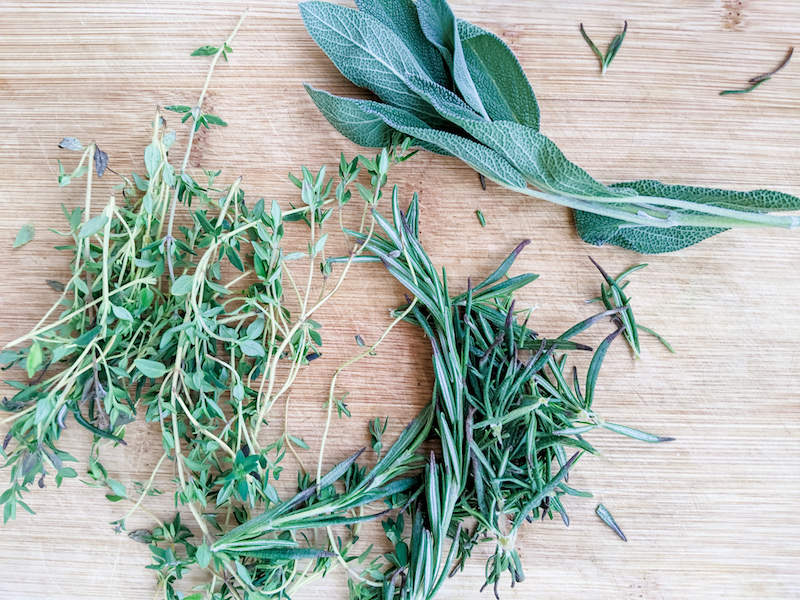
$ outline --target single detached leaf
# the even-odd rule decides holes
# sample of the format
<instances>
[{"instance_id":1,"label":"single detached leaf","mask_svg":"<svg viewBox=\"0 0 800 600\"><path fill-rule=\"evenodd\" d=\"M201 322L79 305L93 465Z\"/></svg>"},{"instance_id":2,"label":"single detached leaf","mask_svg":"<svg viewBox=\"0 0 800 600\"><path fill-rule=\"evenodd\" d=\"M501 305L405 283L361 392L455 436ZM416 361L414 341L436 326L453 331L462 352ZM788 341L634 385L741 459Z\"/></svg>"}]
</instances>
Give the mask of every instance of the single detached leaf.
<instances>
[{"instance_id":1,"label":"single detached leaf","mask_svg":"<svg viewBox=\"0 0 800 600\"><path fill-rule=\"evenodd\" d=\"M219 48L211 45L204 45L191 53L190 56L208 56L216 54L219 50Z\"/></svg>"},{"instance_id":2,"label":"single detached leaf","mask_svg":"<svg viewBox=\"0 0 800 600\"><path fill-rule=\"evenodd\" d=\"M138 358L134 360L134 364L141 373L147 377L155 379L161 377L166 373L168 369L163 363L147 359Z\"/></svg>"},{"instance_id":3,"label":"single detached leaf","mask_svg":"<svg viewBox=\"0 0 800 600\"><path fill-rule=\"evenodd\" d=\"M108 220L106 215L101 214L89 220L82 226L78 235L79 238L83 239L95 234L103 228Z\"/></svg>"},{"instance_id":4,"label":"single detached leaf","mask_svg":"<svg viewBox=\"0 0 800 600\"><path fill-rule=\"evenodd\" d=\"M61 148L74 151L79 151L83 149L83 147L79 140L73 137L64 137L58 146Z\"/></svg>"},{"instance_id":5,"label":"single detached leaf","mask_svg":"<svg viewBox=\"0 0 800 600\"><path fill-rule=\"evenodd\" d=\"M596 55L600 62L601 68L602 70L604 59L603 54L597 47L591 39L586 32L582 23L581 23L579 27L582 36L587 43L594 54Z\"/></svg>"},{"instance_id":6,"label":"single detached leaf","mask_svg":"<svg viewBox=\"0 0 800 600\"><path fill-rule=\"evenodd\" d=\"M94 166L98 177L102 177L107 167L108 163L108 157L107 153L101 150L95 145L94 160Z\"/></svg>"},{"instance_id":7,"label":"single detached leaf","mask_svg":"<svg viewBox=\"0 0 800 600\"><path fill-rule=\"evenodd\" d=\"M604 523L606 523L622 540L627 542L627 538L615 521L613 517L606 507L602 503L597 506L596 513Z\"/></svg>"},{"instance_id":8,"label":"single detached leaf","mask_svg":"<svg viewBox=\"0 0 800 600\"><path fill-rule=\"evenodd\" d=\"M24 245L33 240L35 233L35 227L33 222L26 224L22 226L17 235L13 243L13 249Z\"/></svg>"},{"instance_id":9,"label":"single detached leaf","mask_svg":"<svg viewBox=\"0 0 800 600\"><path fill-rule=\"evenodd\" d=\"M623 42L627 31L627 21L625 21L623 31L614 37L607 50L603 63L602 75L604 75L607 69L615 57Z\"/></svg>"},{"instance_id":10,"label":"single detached leaf","mask_svg":"<svg viewBox=\"0 0 800 600\"><path fill-rule=\"evenodd\" d=\"M652 443L659 443L663 442L674 441L675 438L665 437L658 436L644 432L622 425L607 422L602 424L603 427L611 431L642 441Z\"/></svg>"},{"instance_id":11,"label":"single detached leaf","mask_svg":"<svg viewBox=\"0 0 800 600\"><path fill-rule=\"evenodd\" d=\"M771 79L770 77L766 77L766 78L758 80L757 82L752 84L747 88L743 89L731 90L725 90L720 92L719 95L722 96L730 95L745 94L753 91Z\"/></svg>"}]
</instances>

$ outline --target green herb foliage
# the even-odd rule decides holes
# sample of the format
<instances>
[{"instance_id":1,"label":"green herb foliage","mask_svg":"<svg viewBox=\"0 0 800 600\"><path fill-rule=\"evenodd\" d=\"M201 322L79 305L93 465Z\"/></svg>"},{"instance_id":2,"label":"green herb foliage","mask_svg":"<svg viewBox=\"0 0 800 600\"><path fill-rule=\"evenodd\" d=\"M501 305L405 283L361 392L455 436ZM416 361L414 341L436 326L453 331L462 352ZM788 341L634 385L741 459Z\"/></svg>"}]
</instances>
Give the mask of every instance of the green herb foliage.
<instances>
[{"instance_id":1,"label":"green herb foliage","mask_svg":"<svg viewBox=\"0 0 800 600\"><path fill-rule=\"evenodd\" d=\"M603 504L599 504L596 510L596 513L604 523L606 523L622 540L627 542L627 538L617 524L610 512Z\"/></svg>"},{"instance_id":2,"label":"green herb foliage","mask_svg":"<svg viewBox=\"0 0 800 600\"><path fill-rule=\"evenodd\" d=\"M505 43L492 33L456 18L443 0L378 0L358 3L360 11L326 2L313 1L301 3L301 13L309 33L345 77L377 94L379 101L338 97L306 85L307 91L321 112L339 132L361 146L384 147L396 131L412 137L419 147L440 154L456 156L484 176L514 191L575 209L577 233L586 241L595 245L612 244L643 253L659 253L679 250L732 227L777 227L791 229L800 226L800 217L769 214L800 209L800 198L773 191L734 192L718 189L668 185L648 179L605 186L566 158L551 140L539 132L539 109L532 89L515 57ZM610 62L623 40L620 35L604 59ZM439 71L443 60L446 76ZM398 22L385 17L396 14Z\"/></svg>"},{"instance_id":3,"label":"green herb foliage","mask_svg":"<svg viewBox=\"0 0 800 600\"><path fill-rule=\"evenodd\" d=\"M25 245L33 239L35 234L35 227L33 223L28 223L23 225L17 234L12 247L15 248Z\"/></svg>"},{"instance_id":4,"label":"green herb foliage","mask_svg":"<svg viewBox=\"0 0 800 600\"><path fill-rule=\"evenodd\" d=\"M419 206L415 195L405 215L400 211L397 187L392 194L393 224L374 212L383 235L352 232L414 296L414 300L397 314L421 327L432 344L435 385L433 401L435 430L441 443L441 459L430 456L421 497L410 508L412 527L408 546L411 550L406 565L390 561L378 579L383 586L382 596L366 583L359 585L357 598L433 598L450 574L462 567L480 536L487 535L495 541L495 550L486 567L486 584L496 588L506 570L515 584L525 578L515 544L523 524L557 515L568 524L565 496L587 496L567 485L569 471L584 453L597 453L583 435L599 427L646 442L663 442L671 440L603 420L593 409L597 378L609 344L623 332L635 327L629 299L620 297L619 304L581 322L552 340L541 339L528 325L528 312L522 325L518 321L512 294L537 278L532 273L508 277L508 271L528 241L521 243L492 275L463 293L451 297L445 272L439 273L418 241ZM617 328L597 347L583 384L579 382L576 368L569 372L565 352L591 349L570 339L607 317L612 317ZM466 523L473 518L478 526L468 533Z\"/></svg>"},{"instance_id":5,"label":"green herb foliage","mask_svg":"<svg viewBox=\"0 0 800 600\"><path fill-rule=\"evenodd\" d=\"M790 48L790 51L782 63L774 70L752 78L748 81L751 85L747 88L738 90L727 90L719 92L721 96L739 94L745 94L754 90L767 81L768 81L776 74L787 66L793 54L793 48Z\"/></svg>"},{"instance_id":6,"label":"green herb foliage","mask_svg":"<svg viewBox=\"0 0 800 600\"><path fill-rule=\"evenodd\" d=\"M320 451L316 478L301 472L296 496L282 500L277 491L284 456L309 447L286 427L266 442L263 433L276 403L287 401L295 377L321 350L320 324L311 318L335 293L360 252L357 247L337 277L325 263L326 224L349 203L356 186L366 209L379 204L390 167L409 158L409 140L383 150L373 159L340 160L337 178L303 169L296 182L301 206L286 211L276 202L247 199L238 179L223 187L215 183L221 172L204 171L209 183L197 180L186 170L194 136L200 126L224 126L223 120L201 112L204 91L194 108L169 107L193 120L182 165L174 166L169 153L177 135L156 112L150 144L143 151L144 172L121 178L122 202L113 195L98 208L92 185L107 163L94 142L85 147L75 138L64 138L59 147L83 154L70 174L59 160L59 185L70 185L86 177L84 206L63 211L68 224L63 250L70 255L71 276L66 283L52 282L60 297L32 331L9 343L0 356L5 368L21 367L19 380L9 382L19 393L0 402L8 429L1 451L11 484L0 496L5 522L15 518L18 508L32 512L22 495L54 476L56 485L79 475L69 464L78 460L59 448L62 433L72 421L94 434L84 481L126 509L113 524L121 532L131 514L146 507L158 471L171 462L176 473L174 499L178 512L170 523L153 514L155 529L131 532L132 539L150 544L160 589L166 598L256 598L289 595L334 567L357 540L357 526L405 503L420 485L415 473L424 462L414 451L429 434L433 412L423 410L387 451L382 440L387 422L374 426L372 444L380 459L371 470L357 464L361 450L326 473L322 469L324 453ZM125 445L126 426L137 418L159 424L163 453L146 484L125 485L106 470L100 456L109 446ZM346 525L354 532L351 541L318 547L301 530ZM186 597L175 589L190 568L204 568L209 576L203 592ZM285 228L292 224L309 232L307 246L294 253L284 243ZM218 59L229 49L238 25L224 45L194 54L211 57L209 78ZM355 183L361 171L368 176L369 186ZM345 404L337 399L337 411L349 415ZM179 208L187 213L183 220L174 218ZM363 230L375 225L366 217Z\"/></svg>"},{"instance_id":7,"label":"green herb foliage","mask_svg":"<svg viewBox=\"0 0 800 600\"><path fill-rule=\"evenodd\" d=\"M19 393L0 402L8 432L1 447L11 485L0 496L5 522L15 518L18 508L31 511L22 496L51 475L57 484L78 477L73 457L58 447L70 420L93 433L84 482L127 509L113 524L121 532L133 512L145 509L154 520L154 528L129 532L132 540L149 544L159 589L167 599L285 598L339 566L347 570L352 598L432 599L448 577L464 565L481 535L494 539L496 549L487 566L487 584L496 587L505 570L520 582L523 570L514 544L522 523L558 515L567 520L564 495L588 495L567 486L568 473L582 453L596 451L582 436L598 426L649 443L669 440L601 419L591 408L597 379L609 343L636 328L622 279L606 278L605 310L547 341L517 321L512 294L535 279L535 274L507 276L524 242L482 283L452 297L444 271L440 275L419 243L419 205L415 195L405 215L400 210L397 186L391 192L392 224L378 212L391 167L412 157L411 139L390 130L384 148L374 157L341 158L336 178L304 168L293 177L302 204L293 208L247 199L238 179L221 187L219 171L203 171L208 182L195 179L186 169L198 127L223 126L225 121L202 112L202 103L214 65L229 49L239 25L223 44L195 53L212 58L205 87L195 107L170 106L192 123L182 164L175 166L168 155L177 135L157 112L141 175L121 176L122 202L112 196L98 208L92 190L93 174L103 174L109 161L94 142L84 147L76 138L64 138L60 147L83 154L71 174L59 163L59 185L69 185L86 176L84 206L64 211L72 275L66 283L50 282L62 296L31 332L11 342L0 355L3 365L20 368L21 380L9 382ZM290 392L297 374L322 352L321 325L311 317L336 294L353 263L379 259L414 296L375 343L338 369L331 383L315 475L304 467L299 453L309 446L284 423L281 432L266 441L271 411L280 400L289 412ZM325 448L335 407L339 419L351 416L343 395L335 395L338 373L373 353L384 338L403 319L422 327L432 344L436 381L432 400L389 447L384 438L389 419L372 419L368 430L376 457L373 468L359 464L363 448L324 473ZM146 483L125 484L104 468L100 453L125 442L125 427L138 417L158 424L163 452ZM596 350L582 387L574 367L570 384L564 352L591 350L569 339L608 317L615 318L616 328ZM345 259L326 259L327 226L355 199L364 206L359 230L342 229L355 244ZM173 464L175 515L163 520L146 509L156 477L165 464ZM354 554L361 525L381 518L392 550L371 560L371 547ZM287 450L301 463L295 495L281 499L277 487ZM176 589L190 569L204 569L209 579L189 597ZM287 247L284 238L288 225L306 230L309 239L300 252ZM418 449L434 433L441 443L441 457L422 457ZM411 5L402 13L389 12L411 39L420 33L407 20ZM461 44L468 70L476 44ZM376 10L390 4L362 2ZM476 91L483 89L480 77L473 77ZM180 206L186 219L174 218Z\"/></svg>"},{"instance_id":8,"label":"green herb foliage","mask_svg":"<svg viewBox=\"0 0 800 600\"><path fill-rule=\"evenodd\" d=\"M614 59L624 40L627 30L627 21L625 21L624 27L621 33L614 37L607 50L605 56L602 53L593 42L585 31L583 24L580 24L580 31L582 36L593 52L599 59L601 67L601 76L604 76L608 67Z\"/></svg>"}]
</instances>

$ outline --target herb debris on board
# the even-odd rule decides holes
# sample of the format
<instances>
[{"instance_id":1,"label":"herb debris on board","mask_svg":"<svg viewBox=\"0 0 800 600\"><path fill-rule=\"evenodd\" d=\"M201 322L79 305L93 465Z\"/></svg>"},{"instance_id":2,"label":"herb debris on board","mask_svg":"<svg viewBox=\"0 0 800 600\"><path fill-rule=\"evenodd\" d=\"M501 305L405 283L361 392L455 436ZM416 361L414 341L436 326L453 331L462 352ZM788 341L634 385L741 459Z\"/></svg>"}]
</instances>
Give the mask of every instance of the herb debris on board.
<instances>
[{"instance_id":1,"label":"herb debris on board","mask_svg":"<svg viewBox=\"0 0 800 600\"><path fill-rule=\"evenodd\" d=\"M576 229L583 240L594 245L612 244L643 253L674 252L734 227L774 227L790 229L800 227L800 216L770 213L800 210L800 197L765 189L748 192L665 184L651 179L605 185L568 160L549 138L540 133L540 111L533 91L517 59L507 45L493 33L456 17L444 0L356 0L358 10L317 0L299 5L308 32L344 76L357 85L373 91L379 101L340 97L305 85L317 108L340 133L361 146L382 147L395 131L414 137L416 145L431 152L458 157L485 177L512 190L574 209Z\"/></svg>"},{"instance_id":2,"label":"herb debris on board","mask_svg":"<svg viewBox=\"0 0 800 600\"><path fill-rule=\"evenodd\" d=\"M601 67L601 76L604 76L608 67L615 57L621 46L627 32L628 23L625 20L623 31L614 37L607 49L605 56L597 47L585 31L582 22L579 28L582 36L593 52L599 59Z\"/></svg>"},{"instance_id":3,"label":"herb debris on board","mask_svg":"<svg viewBox=\"0 0 800 600\"><path fill-rule=\"evenodd\" d=\"M168 155L177 137L157 111L150 144L144 149L144 171L121 177L122 202L112 196L97 208L91 179L106 172L109 155L74 138L63 138L60 148L83 154L71 174L60 164L59 185L68 185L86 176L84 207L63 210L69 225L63 250L72 255L70 279L47 282L61 297L32 331L9 344L0 355L0 363L25 370L28 379L9 382L19 393L0 403L8 430L1 452L12 483L0 496L5 521L13 519L31 485L77 478L76 459L58 447L61 435L72 420L93 434L85 482L124 507L114 529L124 532L129 517L140 509L152 517L154 528L130 531L130 539L149 544L159 588L167 599L286 598L340 566L347 571L352 598L432 599L448 577L460 570L483 534L495 539L495 550L487 566L487 585L497 586L505 570L518 582L523 574L514 539L523 523L558 516L568 523L564 496L589 496L568 486L568 473L582 454L597 452L582 435L599 427L650 443L670 440L601 419L592 408L597 377L609 345L623 333L638 354L637 326L622 282L632 269L601 287L604 310L547 341L519 322L512 294L537 278L531 274L507 276L524 242L483 282L451 297L444 271L440 275L419 243L419 208L416 195L403 215L396 185L391 192L392 223L378 212L391 167L411 157L411 138L395 133L374 158L340 159L337 178L303 168L301 177L292 177L303 203L286 211L276 202L246 200L240 178L221 186L221 172L204 170L202 182L186 171L198 128L227 125L220 117L202 112L204 91L196 105L166 107L191 125L183 163L176 167ZM289 412L293 380L322 350L321 325L311 318L335 294L354 263L379 259L413 296L374 344L340 367L330 385L322 444L313 467L306 468L298 451L309 447L284 421L276 432L266 421L278 402ZM401 319L420 325L432 343L436 381L432 400L389 447L384 440L388 420L375 417L368 426L375 462L364 466L362 448L324 473L325 449L335 406L339 419L351 416L343 395L337 396L336 376L359 359L368 357ZM141 417L159 426L163 451L147 482L125 485L103 466L100 453L125 442L126 425ZM355 243L347 258L326 259L327 226L357 197L363 203L361 228L343 231ZM568 370L566 353L591 349L570 339L609 317L616 328L595 351L582 386L576 369ZM147 510L157 475L168 464L174 469L176 514L166 519ZM370 548L354 553L362 525L379 518L393 550L370 560ZM287 451L299 460L296 495L283 500L276 487ZM192 54L211 57L209 78L220 57L226 58L241 21L222 46L203 46ZM190 595L175 590L190 569L204 570L209 578ZM305 228L309 240L302 252L291 251L284 237L287 226ZM442 458L421 456L418 449L432 433L441 441ZM175 218L180 206L191 219ZM369 186L356 181L366 173Z\"/></svg>"},{"instance_id":4,"label":"herb debris on board","mask_svg":"<svg viewBox=\"0 0 800 600\"><path fill-rule=\"evenodd\" d=\"M789 52L783 62L774 70L754 77L749 80L750 87L744 89L720 91L720 96L739 94L745 94L754 90L772 78L776 74L787 66L793 54L794 48L790 48Z\"/></svg>"}]
</instances>

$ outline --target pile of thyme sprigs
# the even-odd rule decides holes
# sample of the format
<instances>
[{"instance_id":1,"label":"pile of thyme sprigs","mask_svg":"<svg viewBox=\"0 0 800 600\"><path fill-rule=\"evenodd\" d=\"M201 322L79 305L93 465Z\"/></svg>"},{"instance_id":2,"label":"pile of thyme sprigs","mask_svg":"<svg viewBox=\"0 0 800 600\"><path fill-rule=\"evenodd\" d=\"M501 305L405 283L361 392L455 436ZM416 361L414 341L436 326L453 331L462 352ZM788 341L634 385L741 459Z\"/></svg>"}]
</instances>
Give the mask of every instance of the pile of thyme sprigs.
<instances>
[{"instance_id":1,"label":"pile of thyme sprigs","mask_svg":"<svg viewBox=\"0 0 800 600\"><path fill-rule=\"evenodd\" d=\"M176 136L157 111L144 157L145 173L121 177L122 203L112 196L98 208L91 186L107 169L108 158L93 141L87 147L70 137L60 146L83 154L69 175L60 164L60 186L86 176L85 206L64 211L69 225L63 249L72 255L70 279L59 287L62 296L29 333L9 343L0 361L27 370L28 379L9 383L19 391L0 405L9 414L0 424L10 426L1 447L12 484L0 496L5 522L14 518L30 485L77 477L74 458L57 446L70 417L95 435L88 456L89 482L128 510L112 524L121 532L132 513L142 509L152 516L154 529L129 532L132 539L150 544L159 591L169 600L286 598L340 565L348 571L351 598L433 598L447 577L460 569L481 537L493 538L496 548L487 566L486 583L496 587L504 570L519 582L523 572L514 542L523 523L559 514L567 522L564 495L588 495L567 486L568 472L583 453L596 451L582 435L599 426L652 443L666 439L604 421L591 409L597 375L609 344L622 332L638 353L637 328L621 278L607 280L601 297L606 309L552 340L544 340L518 321L512 294L535 279L535 275L506 276L524 243L488 278L451 298L445 273L439 274L420 245L417 198L401 213L397 186L391 190L392 225L378 211L391 167L412 157L410 138L397 137L373 158L340 159L337 180L304 168L296 183L303 204L286 211L275 202L247 202L239 180L219 188L219 172L206 171L202 183L186 172L196 130L226 123L201 109L215 64L228 54L241 21L221 47L203 46L194 54L212 57L207 80L196 106L167 106L191 124L185 155L177 170L168 156ZM387 424L377 419L369 425L376 462L371 468L358 463L363 448L324 474L324 449L334 411L350 416L331 381L322 445L315 470L300 470L295 496L282 500L276 488L284 456L306 443L286 428L270 437L267 418L277 402L286 402L298 372L321 353L320 325L311 318L333 297L354 263L379 259L413 296L378 341L337 371L370 354L398 322L404 319L420 326L431 341L436 378L432 400L387 449L382 440ZM160 426L163 453L146 484L131 489L112 477L101 463L101 449L125 443L125 426L140 416ZM569 339L609 316L618 327L596 350L583 386L567 370L565 352L590 349ZM177 513L169 520L151 513L145 505L164 462L173 464ZM392 551L372 559L371 547L355 555L361 524L381 518ZM340 227L354 244L346 258L325 258L326 226L338 211ZM284 239L286 223L308 228L308 243L303 252L290 252ZM363 200L361 227L356 232L342 227L342 210L354 197ZM192 567L208 571L208 580L188 596L174 588ZM422 457L418 448L434 433L441 442L441 456ZM183 224L176 217L179 205L192 217ZM365 171L369 185L356 182Z\"/></svg>"}]
</instances>

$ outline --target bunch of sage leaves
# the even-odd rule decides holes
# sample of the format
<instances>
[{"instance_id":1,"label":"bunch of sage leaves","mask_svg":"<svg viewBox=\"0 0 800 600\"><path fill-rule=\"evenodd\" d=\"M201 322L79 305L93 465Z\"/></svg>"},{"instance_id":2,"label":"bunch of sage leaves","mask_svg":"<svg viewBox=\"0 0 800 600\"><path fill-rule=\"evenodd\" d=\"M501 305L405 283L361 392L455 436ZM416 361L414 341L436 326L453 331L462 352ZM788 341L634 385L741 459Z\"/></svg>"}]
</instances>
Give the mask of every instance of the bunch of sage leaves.
<instances>
[{"instance_id":1,"label":"bunch of sage leaves","mask_svg":"<svg viewBox=\"0 0 800 600\"><path fill-rule=\"evenodd\" d=\"M800 197L764 189L747 192L666 184L650 179L604 185L566 158L553 141L540 132L540 113L534 92L513 52L497 35L455 16L445 0L356 0L358 10L326 2L310 1L299 5L308 33L349 81L374 93L380 101L339 97L306 85L306 89L319 110L338 131L358 145L381 148L395 131L414 137L417 146L435 153L456 156L488 179L514 191L574 209L577 232L584 241L596 245L611 244L643 253L660 253L680 250L733 227L774 227L790 229L800 227L800 216L782 216L769 213L800 210Z\"/></svg>"}]
</instances>

